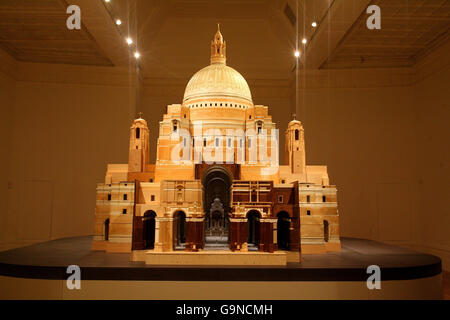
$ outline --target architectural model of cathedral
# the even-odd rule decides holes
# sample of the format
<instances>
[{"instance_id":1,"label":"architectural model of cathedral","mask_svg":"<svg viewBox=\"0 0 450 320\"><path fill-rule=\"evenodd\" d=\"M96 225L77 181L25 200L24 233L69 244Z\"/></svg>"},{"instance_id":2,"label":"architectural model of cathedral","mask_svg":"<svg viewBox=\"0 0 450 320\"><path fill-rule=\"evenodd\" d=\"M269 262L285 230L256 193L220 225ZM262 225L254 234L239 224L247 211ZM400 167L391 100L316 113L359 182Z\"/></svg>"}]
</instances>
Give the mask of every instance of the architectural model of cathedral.
<instances>
[{"instance_id":1,"label":"architectural model of cathedral","mask_svg":"<svg viewBox=\"0 0 450 320\"><path fill-rule=\"evenodd\" d=\"M129 164L108 164L104 183L98 184L93 249L111 252L132 252L132 260L146 261L145 254L150 253L179 252L197 254L208 251L222 251L228 254L243 253L266 253L292 252L312 254L340 251L339 222L336 187L330 184L326 166L310 166L305 164L305 151L304 130L301 122L295 119L289 123L285 135L285 154L287 165L278 165L279 150L276 127L265 105L254 105L249 87L242 75L226 64L226 44L219 29L211 44L211 64L196 73L187 84L182 104L169 105L159 127L156 164L149 164L149 127L141 115L130 127Z\"/></svg>"}]
</instances>

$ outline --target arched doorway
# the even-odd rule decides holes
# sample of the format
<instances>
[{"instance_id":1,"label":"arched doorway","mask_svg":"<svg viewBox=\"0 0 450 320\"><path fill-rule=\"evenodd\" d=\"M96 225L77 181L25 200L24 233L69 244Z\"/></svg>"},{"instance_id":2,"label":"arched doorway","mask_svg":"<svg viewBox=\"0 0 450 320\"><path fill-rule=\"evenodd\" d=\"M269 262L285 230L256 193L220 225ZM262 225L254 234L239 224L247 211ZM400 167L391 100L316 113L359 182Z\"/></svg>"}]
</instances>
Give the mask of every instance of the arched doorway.
<instances>
[{"instance_id":1,"label":"arched doorway","mask_svg":"<svg viewBox=\"0 0 450 320\"><path fill-rule=\"evenodd\" d=\"M186 236L186 216L184 212L182 211L177 211L174 213L173 220L173 234L174 246L174 250L184 250L185 248Z\"/></svg>"},{"instance_id":2,"label":"arched doorway","mask_svg":"<svg viewBox=\"0 0 450 320\"><path fill-rule=\"evenodd\" d=\"M325 220L323 221L324 231L324 241L327 242L329 241L329 224L327 220Z\"/></svg>"},{"instance_id":3,"label":"arched doorway","mask_svg":"<svg viewBox=\"0 0 450 320\"><path fill-rule=\"evenodd\" d=\"M290 234L290 225L291 221L288 213L284 211L282 211L277 214L278 221L277 222L277 239L278 249L281 250L289 250Z\"/></svg>"},{"instance_id":4,"label":"arched doorway","mask_svg":"<svg viewBox=\"0 0 450 320\"><path fill-rule=\"evenodd\" d=\"M147 249L154 249L155 239L156 214L154 211L150 210L146 212L145 213L143 217L143 232L144 248Z\"/></svg>"},{"instance_id":5,"label":"arched doorway","mask_svg":"<svg viewBox=\"0 0 450 320\"><path fill-rule=\"evenodd\" d=\"M212 246L216 249L228 249L229 223L230 201L230 189L232 181L232 174L224 167L215 165L217 166L210 166L204 173L202 177L202 182L204 190L204 195L203 204L205 216L205 248Z\"/></svg>"},{"instance_id":6,"label":"arched doorway","mask_svg":"<svg viewBox=\"0 0 450 320\"><path fill-rule=\"evenodd\" d=\"M110 220L109 218L105 220L104 225L104 240L107 241L109 240L109 230Z\"/></svg>"},{"instance_id":7,"label":"arched doorway","mask_svg":"<svg viewBox=\"0 0 450 320\"><path fill-rule=\"evenodd\" d=\"M248 241L247 239L248 246L248 250L258 250L260 241L260 220L261 216L258 210L252 210L247 213Z\"/></svg>"}]
</instances>

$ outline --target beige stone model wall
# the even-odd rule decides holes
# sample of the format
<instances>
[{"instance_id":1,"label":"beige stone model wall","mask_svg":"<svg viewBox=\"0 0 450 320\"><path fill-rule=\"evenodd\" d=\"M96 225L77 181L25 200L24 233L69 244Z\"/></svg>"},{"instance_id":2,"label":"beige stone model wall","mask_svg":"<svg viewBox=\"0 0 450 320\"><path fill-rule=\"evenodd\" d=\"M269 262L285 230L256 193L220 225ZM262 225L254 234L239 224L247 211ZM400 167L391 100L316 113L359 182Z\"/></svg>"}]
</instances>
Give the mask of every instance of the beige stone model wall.
<instances>
[{"instance_id":1,"label":"beige stone model wall","mask_svg":"<svg viewBox=\"0 0 450 320\"><path fill-rule=\"evenodd\" d=\"M133 216L135 193L135 183L125 182L115 182L108 184L97 184L97 195L95 215L94 236L92 247L93 250L105 250L108 252L128 252L131 250L132 230Z\"/></svg>"},{"instance_id":2,"label":"beige stone model wall","mask_svg":"<svg viewBox=\"0 0 450 320\"><path fill-rule=\"evenodd\" d=\"M302 254L317 253L323 253L335 251L340 251L340 234L337 195L337 191L335 186L329 186L313 184L299 184L300 215L300 230Z\"/></svg>"}]
</instances>

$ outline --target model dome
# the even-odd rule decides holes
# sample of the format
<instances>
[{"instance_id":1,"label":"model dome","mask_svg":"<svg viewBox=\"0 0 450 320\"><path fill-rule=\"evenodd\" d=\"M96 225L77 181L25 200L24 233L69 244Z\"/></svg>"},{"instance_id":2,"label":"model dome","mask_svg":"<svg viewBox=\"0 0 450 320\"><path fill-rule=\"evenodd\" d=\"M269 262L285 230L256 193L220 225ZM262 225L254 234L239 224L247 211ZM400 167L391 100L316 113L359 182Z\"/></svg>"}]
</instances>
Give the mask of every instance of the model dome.
<instances>
[{"instance_id":1,"label":"model dome","mask_svg":"<svg viewBox=\"0 0 450 320\"><path fill-rule=\"evenodd\" d=\"M231 101L240 102L252 105L252 99L250 90L246 81L242 75L234 69L226 65L226 43L219 29L211 43L211 65L204 68L199 71L191 78L186 87L183 100L183 105L192 106L191 103L200 102L208 102L213 100L224 101Z\"/></svg>"},{"instance_id":2,"label":"model dome","mask_svg":"<svg viewBox=\"0 0 450 320\"><path fill-rule=\"evenodd\" d=\"M207 100L219 98L240 98L252 103L251 93L248 84L242 75L234 69L225 65L225 64L216 63L206 67L197 72L190 80L187 85L184 96L183 103L187 104L191 101L196 100Z\"/></svg>"}]
</instances>

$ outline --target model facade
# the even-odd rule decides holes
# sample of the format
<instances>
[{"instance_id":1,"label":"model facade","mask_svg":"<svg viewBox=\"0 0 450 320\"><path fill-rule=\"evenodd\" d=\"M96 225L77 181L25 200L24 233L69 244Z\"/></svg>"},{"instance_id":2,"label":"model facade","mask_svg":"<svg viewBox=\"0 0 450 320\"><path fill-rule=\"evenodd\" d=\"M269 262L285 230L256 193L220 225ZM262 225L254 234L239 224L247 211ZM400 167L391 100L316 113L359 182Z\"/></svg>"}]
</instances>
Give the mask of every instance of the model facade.
<instances>
[{"instance_id":1,"label":"model facade","mask_svg":"<svg viewBox=\"0 0 450 320\"><path fill-rule=\"evenodd\" d=\"M182 103L167 106L167 112L160 123L155 165L149 163L149 138L151 134L146 121L140 116L130 127L129 164L108 164L105 183L98 184L93 249L111 252L132 252L133 260L143 260L142 252L168 252L180 250L191 252L211 250L233 252L273 252L281 250L307 253L323 253L340 250L336 186L330 185L326 166L307 166L305 160L304 128L299 120L291 120L285 133L285 153L287 165L278 165L278 135L267 106L254 105L249 87L242 75L226 64L226 44L219 29L211 44L211 64L197 72L188 82Z\"/></svg>"}]
</instances>

